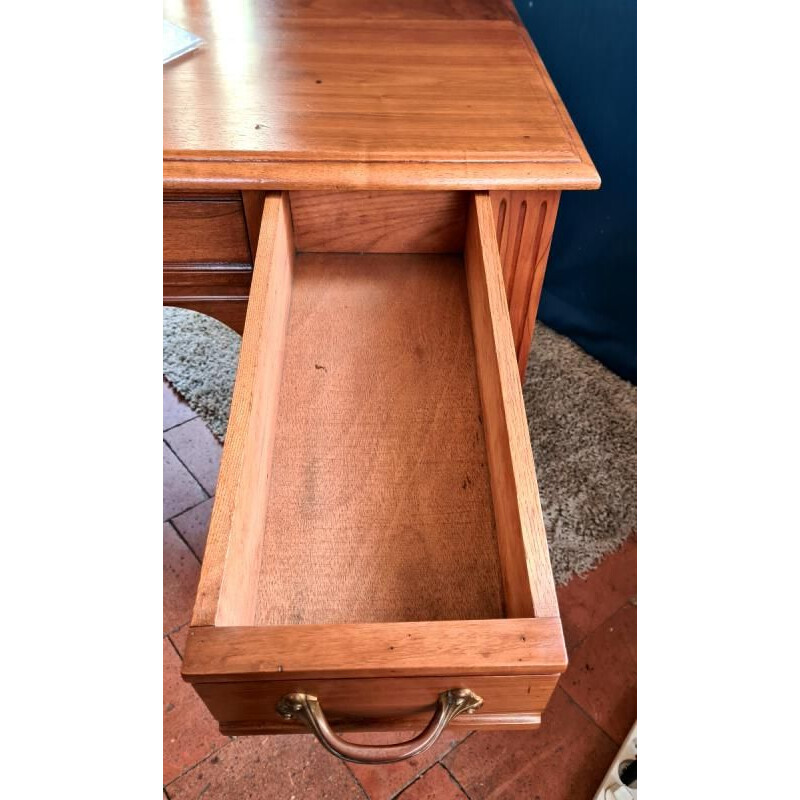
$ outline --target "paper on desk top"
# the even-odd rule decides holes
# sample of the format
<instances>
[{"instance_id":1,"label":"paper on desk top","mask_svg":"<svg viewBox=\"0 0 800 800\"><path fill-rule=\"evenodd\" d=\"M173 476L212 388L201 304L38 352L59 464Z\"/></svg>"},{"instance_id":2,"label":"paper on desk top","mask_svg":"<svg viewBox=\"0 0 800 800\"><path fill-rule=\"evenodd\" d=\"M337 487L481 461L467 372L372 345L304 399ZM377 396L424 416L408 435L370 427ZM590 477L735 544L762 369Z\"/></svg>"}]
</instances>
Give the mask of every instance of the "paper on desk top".
<instances>
[{"instance_id":1,"label":"paper on desk top","mask_svg":"<svg viewBox=\"0 0 800 800\"><path fill-rule=\"evenodd\" d=\"M165 64L195 49L204 43L203 39L176 25L166 20L163 20L163 63Z\"/></svg>"}]
</instances>

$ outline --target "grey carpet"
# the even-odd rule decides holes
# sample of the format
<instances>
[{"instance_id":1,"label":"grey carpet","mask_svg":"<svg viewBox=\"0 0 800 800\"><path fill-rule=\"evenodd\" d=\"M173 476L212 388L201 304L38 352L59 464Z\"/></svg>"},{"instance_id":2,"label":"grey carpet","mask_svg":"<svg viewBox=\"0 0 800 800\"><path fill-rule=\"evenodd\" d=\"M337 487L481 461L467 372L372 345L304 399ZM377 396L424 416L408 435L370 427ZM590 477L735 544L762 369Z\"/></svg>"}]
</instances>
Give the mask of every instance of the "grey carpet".
<instances>
[{"instance_id":1,"label":"grey carpet","mask_svg":"<svg viewBox=\"0 0 800 800\"><path fill-rule=\"evenodd\" d=\"M596 566L603 557L618 548L636 527L636 388L605 368L570 340L538 322L523 390L554 574L559 584Z\"/></svg>"},{"instance_id":2,"label":"grey carpet","mask_svg":"<svg viewBox=\"0 0 800 800\"><path fill-rule=\"evenodd\" d=\"M169 382L199 416L203 418L218 439L224 442L241 341L241 337L225 325L205 315L179 308L165 307L163 311L163 374Z\"/></svg>"},{"instance_id":3,"label":"grey carpet","mask_svg":"<svg viewBox=\"0 0 800 800\"><path fill-rule=\"evenodd\" d=\"M595 567L604 556L617 549L636 527L636 388L613 374L568 339L538 323L524 386L524 395L554 573L558 584ZM220 440L224 439L241 339L237 334L213 319L184 309L164 308L163 324L164 375Z\"/></svg>"}]
</instances>

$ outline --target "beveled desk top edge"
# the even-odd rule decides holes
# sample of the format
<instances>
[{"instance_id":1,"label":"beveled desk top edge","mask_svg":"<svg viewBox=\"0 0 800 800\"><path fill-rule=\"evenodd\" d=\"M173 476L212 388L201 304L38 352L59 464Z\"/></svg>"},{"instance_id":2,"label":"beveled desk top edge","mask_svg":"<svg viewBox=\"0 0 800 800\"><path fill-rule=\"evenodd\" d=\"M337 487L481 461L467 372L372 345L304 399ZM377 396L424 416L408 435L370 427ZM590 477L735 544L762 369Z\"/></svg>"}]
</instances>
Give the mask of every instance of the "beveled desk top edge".
<instances>
[{"instance_id":1,"label":"beveled desk top edge","mask_svg":"<svg viewBox=\"0 0 800 800\"><path fill-rule=\"evenodd\" d=\"M493 189L526 190L594 190L600 187L600 176L591 161L575 163L477 162L364 162L342 161L246 161L173 159L164 157L163 190L309 190L486 190Z\"/></svg>"}]
</instances>

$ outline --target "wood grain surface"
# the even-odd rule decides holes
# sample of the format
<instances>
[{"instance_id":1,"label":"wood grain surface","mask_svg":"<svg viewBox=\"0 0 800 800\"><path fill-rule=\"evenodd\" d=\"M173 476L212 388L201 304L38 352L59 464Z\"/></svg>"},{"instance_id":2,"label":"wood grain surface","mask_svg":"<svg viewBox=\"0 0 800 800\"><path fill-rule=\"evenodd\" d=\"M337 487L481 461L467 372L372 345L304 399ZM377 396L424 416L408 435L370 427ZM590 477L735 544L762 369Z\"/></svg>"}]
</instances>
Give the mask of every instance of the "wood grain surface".
<instances>
[{"instance_id":1,"label":"wood grain surface","mask_svg":"<svg viewBox=\"0 0 800 800\"><path fill-rule=\"evenodd\" d=\"M249 295L252 276L252 267L248 264L167 264L163 271L163 293L166 305L168 299L176 301L199 298L224 297L242 299L246 300Z\"/></svg>"},{"instance_id":2,"label":"wood grain surface","mask_svg":"<svg viewBox=\"0 0 800 800\"><path fill-rule=\"evenodd\" d=\"M328 625L251 626L221 627L203 626L190 628L182 670L184 679L197 682L315 678L339 678L467 675L549 675L565 671L567 659L560 620L554 616L534 619L510 619Z\"/></svg>"},{"instance_id":3,"label":"wood grain surface","mask_svg":"<svg viewBox=\"0 0 800 800\"><path fill-rule=\"evenodd\" d=\"M253 618L258 576L250 566L259 562L271 463L281 370L291 291L294 257L288 201L286 194L270 194L265 198L257 256L253 272L252 286L231 406L230 415L193 617L194 625L235 624L240 620Z\"/></svg>"},{"instance_id":4,"label":"wood grain surface","mask_svg":"<svg viewBox=\"0 0 800 800\"><path fill-rule=\"evenodd\" d=\"M165 199L163 203L163 262L229 262L250 263L251 259L241 199L227 200L175 200Z\"/></svg>"},{"instance_id":5,"label":"wood grain surface","mask_svg":"<svg viewBox=\"0 0 800 800\"><path fill-rule=\"evenodd\" d=\"M297 254L273 459L274 466L265 519L256 624L264 625L493 618L503 616L498 556L463 263L460 257L435 255Z\"/></svg>"},{"instance_id":6,"label":"wood grain surface","mask_svg":"<svg viewBox=\"0 0 800 800\"><path fill-rule=\"evenodd\" d=\"M317 696L327 719L336 726L364 719L410 717L426 720L432 716L438 694L453 688L469 688L484 700L480 710L484 714L542 713L557 683L558 675L500 676L444 676L401 678L305 679L212 683L195 683L195 688L219 723L261 723L268 721L287 729L298 727L297 723L284 720L275 709L280 698L289 693L304 692Z\"/></svg>"},{"instance_id":7,"label":"wood grain surface","mask_svg":"<svg viewBox=\"0 0 800 800\"><path fill-rule=\"evenodd\" d=\"M495 231L496 225L489 193L476 193L470 201L465 252L465 260L489 463L507 612L509 616L557 617L558 608L541 508L527 423Z\"/></svg>"},{"instance_id":8,"label":"wood grain surface","mask_svg":"<svg viewBox=\"0 0 800 800\"><path fill-rule=\"evenodd\" d=\"M529 190L595 189L601 185L594 167L578 164L475 162L324 162L272 161L268 163L195 160L182 159L173 161L165 160L163 167L163 186L186 190L204 191L208 188L234 186L243 190L361 190L402 191L506 189Z\"/></svg>"},{"instance_id":9,"label":"wood grain surface","mask_svg":"<svg viewBox=\"0 0 800 800\"><path fill-rule=\"evenodd\" d=\"M597 187L599 178L561 101L511 4L478 2L390 5L385 8L368 0L297 4L252 0L233 5L209 1L167 0L164 16L207 40L201 49L164 67L164 143L165 185L190 187L194 181L219 188L270 188L276 179L283 188L386 188L392 180L406 188L434 184L436 172L427 170L426 165L455 165L460 188L481 188L487 173L480 165L492 164L493 188L558 184L567 188ZM381 169L364 172L365 164L398 167L399 171Z\"/></svg>"},{"instance_id":10,"label":"wood grain surface","mask_svg":"<svg viewBox=\"0 0 800 800\"><path fill-rule=\"evenodd\" d=\"M241 198L251 255L251 263L254 263L260 231L266 192L262 191L242 191Z\"/></svg>"},{"instance_id":11,"label":"wood grain surface","mask_svg":"<svg viewBox=\"0 0 800 800\"><path fill-rule=\"evenodd\" d=\"M461 19L492 20L515 19L515 13L512 0L383 0L371 3L364 0L268 0L270 13L276 17L325 20L334 17L339 17L369 20L400 20L404 19L433 20Z\"/></svg>"},{"instance_id":12,"label":"wood grain surface","mask_svg":"<svg viewBox=\"0 0 800 800\"><path fill-rule=\"evenodd\" d=\"M458 192L301 192L290 193L296 247L300 252L377 253L460 253L463 249L466 216L467 194Z\"/></svg>"}]
</instances>

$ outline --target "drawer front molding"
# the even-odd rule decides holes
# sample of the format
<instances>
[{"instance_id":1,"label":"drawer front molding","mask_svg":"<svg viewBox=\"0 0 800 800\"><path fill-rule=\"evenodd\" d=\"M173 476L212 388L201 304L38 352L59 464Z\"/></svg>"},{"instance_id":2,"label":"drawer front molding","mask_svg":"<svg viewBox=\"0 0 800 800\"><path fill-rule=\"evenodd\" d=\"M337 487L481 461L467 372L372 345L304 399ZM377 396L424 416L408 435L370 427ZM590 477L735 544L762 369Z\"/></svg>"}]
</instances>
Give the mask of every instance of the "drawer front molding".
<instances>
[{"instance_id":1,"label":"drawer front molding","mask_svg":"<svg viewBox=\"0 0 800 800\"><path fill-rule=\"evenodd\" d=\"M243 332L253 268L248 264L165 264L163 271L163 305L179 307L200 312L219 320L240 334Z\"/></svg>"},{"instance_id":2,"label":"drawer front molding","mask_svg":"<svg viewBox=\"0 0 800 800\"><path fill-rule=\"evenodd\" d=\"M535 730L541 726L541 713L484 714L479 711L473 714L457 717L449 723L448 727L472 730ZM429 715L411 715L393 719L383 718L335 721L336 729L342 732L386 732L419 730L424 724ZM308 734L308 729L299 722L283 722L259 721L255 722L236 721L218 723L221 734L230 736L263 735Z\"/></svg>"}]
</instances>

